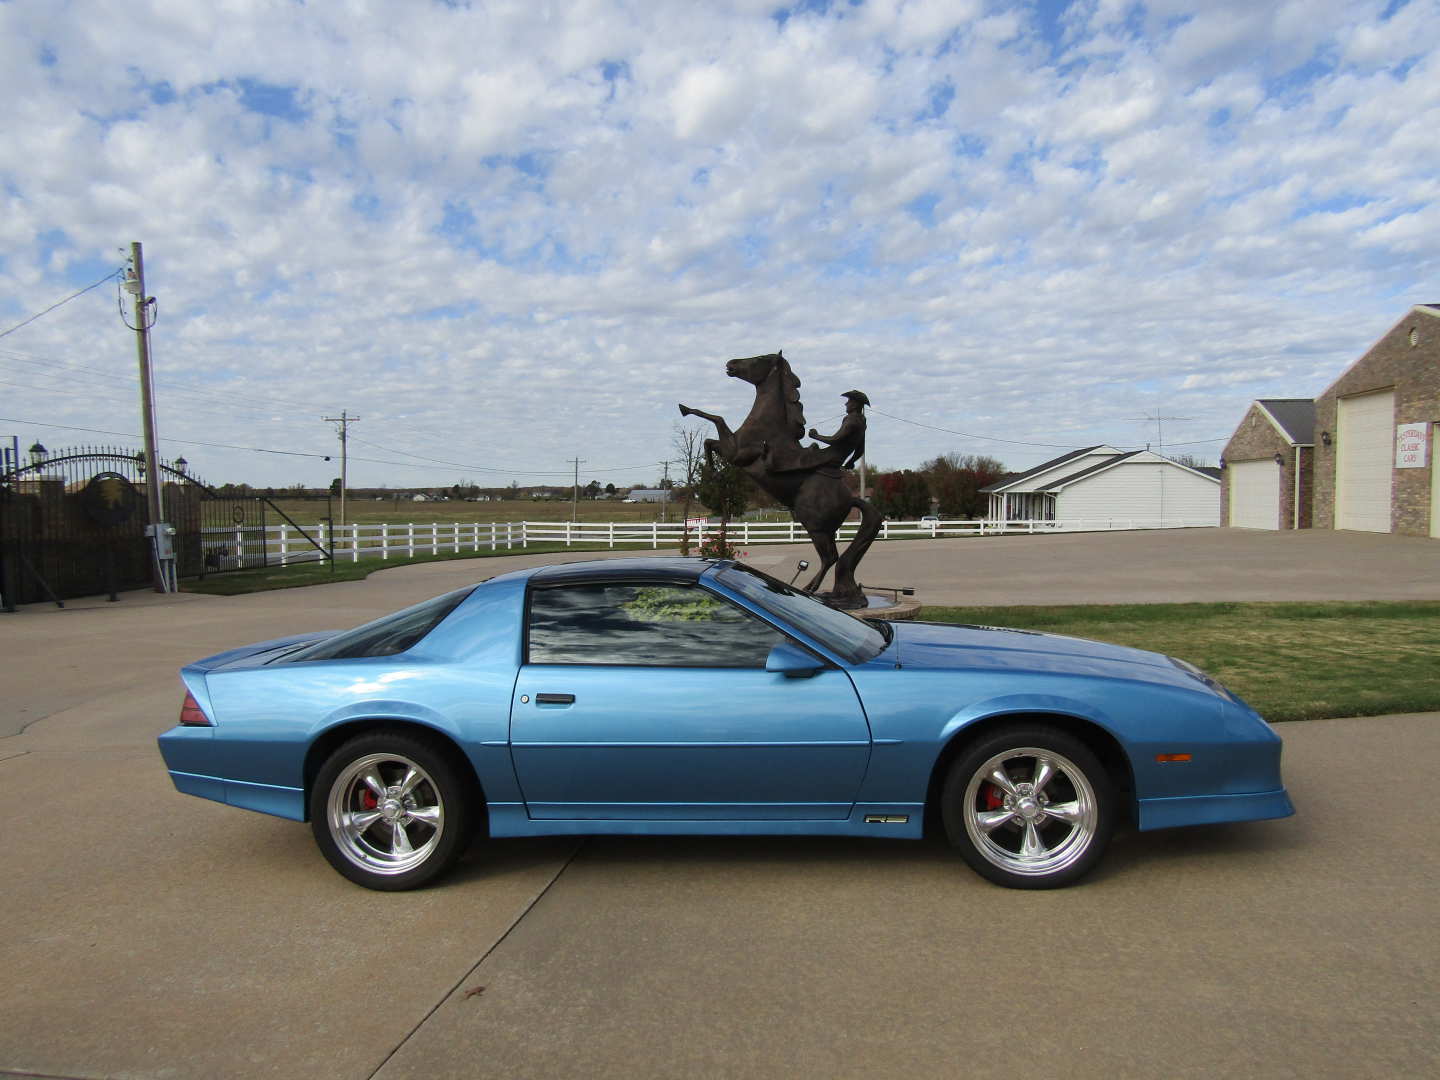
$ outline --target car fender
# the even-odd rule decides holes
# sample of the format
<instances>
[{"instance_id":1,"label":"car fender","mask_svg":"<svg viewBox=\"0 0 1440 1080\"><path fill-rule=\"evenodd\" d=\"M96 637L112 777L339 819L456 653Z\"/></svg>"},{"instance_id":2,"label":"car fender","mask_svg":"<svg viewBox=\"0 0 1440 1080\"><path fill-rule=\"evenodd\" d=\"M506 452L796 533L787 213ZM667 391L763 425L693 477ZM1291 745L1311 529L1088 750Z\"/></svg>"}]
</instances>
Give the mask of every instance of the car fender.
<instances>
[{"instance_id":1,"label":"car fender","mask_svg":"<svg viewBox=\"0 0 1440 1080\"><path fill-rule=\"evenodd\" d=\"M1102 729L1118 742L1115 722L1111 716L1092 701L1066 696L1032 693L1021 693L995 696L970 703L963 709L953 714L943 726L936 740L940 746L948 745L957 734L981 721L986 721L1009 715L1025 715L1046 714L1067 716L1086 721Z\"/></svg>"},{"instance_id":2,"label":"car fender","mask_svg":"<svg viewBox=\"0 0 1440 1080\"><path fill-rule=\"evenodd\" d=\"M457 744L463 742L458 723L443 713L417 703L395 699L376 698L350 702L322 718L308 734L308 741L312 744L328 732L340 726L358 721L375 722L395 721L402 723L412 723L431 728L446 735Z\"/></svg>"},{"instance_id":3,"label":"car fender","mask_svg":"<svg viewBox=\"0 0 1440 1080\"><path fill-rule=\"evenodd\" d=\"M330 712L308 732L309 755L313 755L317 746L322 748L321 758L347 736L334 737L343 728L363 724L366 728L384 726L387 722L426 728L448 739L470 764L486 801L512 801L519 798L509 751L508 738L509 717L508 699L485 701L507 692L510 679L497 678L474 681L498 684L486 695L476 686L469 688L475 699L462 701L467 696L462 689L448 708L438 709L407 700L376 697L352 701Z\"/></svg>"}]
</instances>

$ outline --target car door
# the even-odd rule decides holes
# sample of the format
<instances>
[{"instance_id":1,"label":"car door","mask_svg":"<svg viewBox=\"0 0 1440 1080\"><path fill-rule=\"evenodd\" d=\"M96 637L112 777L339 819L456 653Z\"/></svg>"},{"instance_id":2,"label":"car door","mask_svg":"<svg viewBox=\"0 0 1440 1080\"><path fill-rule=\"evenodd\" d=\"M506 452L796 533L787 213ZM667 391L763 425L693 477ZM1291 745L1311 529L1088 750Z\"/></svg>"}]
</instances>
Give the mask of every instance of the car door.
<instances>
[{"instance_id":1,"label":"car door","mask_svg":"<svg viewBox=\"0 0 1440 1080\"><path fill-rule=\"evenodd\" d=\"M869 726L847 673L828 663L810 677L791 677L764 669L771 648L786 637L766 622L698 585L588 582L532 588L527 605L527 652L512 699L510 748L529 816L536 819L728 820L842 819L849 815L869 760Z\"/></svg>"}]
</instances>

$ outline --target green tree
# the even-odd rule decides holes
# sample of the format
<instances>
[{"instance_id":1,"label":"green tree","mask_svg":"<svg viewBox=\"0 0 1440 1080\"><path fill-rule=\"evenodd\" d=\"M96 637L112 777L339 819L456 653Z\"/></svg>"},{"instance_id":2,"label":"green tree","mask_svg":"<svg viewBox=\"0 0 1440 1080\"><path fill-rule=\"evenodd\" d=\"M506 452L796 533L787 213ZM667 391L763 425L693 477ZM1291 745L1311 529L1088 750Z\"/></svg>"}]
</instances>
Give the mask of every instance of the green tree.
<instances>
[{"instance_id":1,"label":"green tree","mask_svg":"<svg viewBox=\"0 0 1440 1080\"><path fill-rule=\"evenodd\" d=\"M727 539L727 527L729 519L742 515L748 504L750 478L740 469L731 463L706 454L702 459L696 493L700 501L713 513L721 518L719 543L715 553L724 557L732 557L734 553Z\"/></svg>"},{"instance_id":2,"label":"green tree","mask_svg":"<svg viewBox=\"0 0 1440 1080\"><path fill-rule=\"evenodd\" d=\"M1002 462L990 457L977 455L964 455L951 452L924 463L920 470L925 476L930 494L942 516L972 520L983 518L989 499L980 490L993 483L1006 473Z\"/></svg>"},{"instance_id":3,"label":"green tree","mask_svg":"<svg viewBox=\"0 0 1440 1080\"><path fill-rule=\"evenodd\" d=\"M924 474L910 470L899 470L880 474L875 476L870 500L879 512L887 518L914 519L928 513L930 498L929 490Z\"/></svg>"}]
</instances>

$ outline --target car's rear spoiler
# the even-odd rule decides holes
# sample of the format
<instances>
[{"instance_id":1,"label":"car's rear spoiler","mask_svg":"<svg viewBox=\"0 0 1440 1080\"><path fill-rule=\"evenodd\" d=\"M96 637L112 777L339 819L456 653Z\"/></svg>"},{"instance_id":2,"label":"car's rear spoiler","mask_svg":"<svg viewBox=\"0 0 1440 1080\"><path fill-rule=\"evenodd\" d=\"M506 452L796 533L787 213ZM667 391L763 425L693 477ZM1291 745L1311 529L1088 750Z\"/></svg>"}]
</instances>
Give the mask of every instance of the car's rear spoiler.
<instances>
[{"instance_id":1,"label":"car's rear spoiler","mask_svg":"<svg viewBox=\"0 0 1440 1080\"><path fill-rule=\"evenodd\" d=\"M267 653L277 653L287 648L320 640L334 635L337 631L325 631L288 636L224 651L186 665L180 670L180 677L187 690L193 695L197 703L213 723L215 719L209 696L206 675L218 669L262 656Z\"/></svg>"}]
</instances>

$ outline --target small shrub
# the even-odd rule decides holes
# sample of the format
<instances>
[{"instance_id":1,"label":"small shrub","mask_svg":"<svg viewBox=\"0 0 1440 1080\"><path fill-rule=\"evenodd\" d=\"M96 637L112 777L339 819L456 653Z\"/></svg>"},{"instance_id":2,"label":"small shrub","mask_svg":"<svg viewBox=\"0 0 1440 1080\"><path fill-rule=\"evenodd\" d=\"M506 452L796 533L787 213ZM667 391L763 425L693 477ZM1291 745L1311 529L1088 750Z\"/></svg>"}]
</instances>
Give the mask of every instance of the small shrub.
<instances>
[{"instance_id":1,"label":"small shrub","mask_svg":"<svg viewBox=\"0 0 1440 1080\"><path fill-rule=\"evenodd\" d=\"M698 555L703 558L712 559L735 559L739 554L738 549L719 533L707 534L698 546Z\"/></svg>"}]
</instances>

